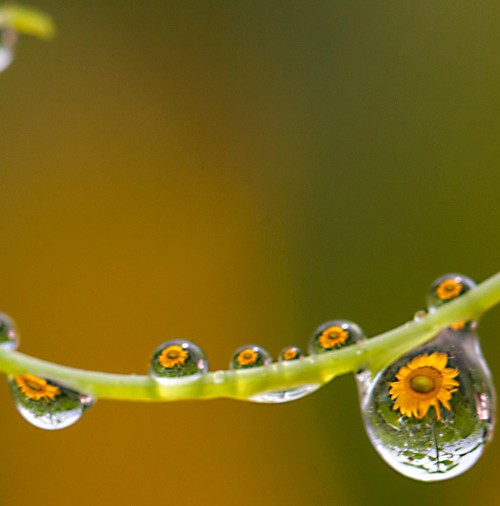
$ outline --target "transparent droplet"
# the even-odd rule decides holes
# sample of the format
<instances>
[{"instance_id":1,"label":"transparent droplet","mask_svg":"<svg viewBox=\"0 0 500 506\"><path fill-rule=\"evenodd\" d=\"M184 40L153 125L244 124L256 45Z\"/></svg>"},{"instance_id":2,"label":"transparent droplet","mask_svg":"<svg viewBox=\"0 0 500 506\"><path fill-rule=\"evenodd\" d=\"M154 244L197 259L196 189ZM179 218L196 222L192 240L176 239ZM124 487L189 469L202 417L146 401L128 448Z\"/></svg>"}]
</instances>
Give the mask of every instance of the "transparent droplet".
<instances>
[{"instance_id":1,"label":"transparent droplet","mask_svg":"<svg viewBox=\"0 0 500 506\"><path fill-rule=\"evenodd\" d=\"M251 397L250 400L255 402L270 403L280 403L292 401L302 398L317 390L322 385L318 384L308 384L289 389L262 393ZM290 364L305 357L299 347L292 346L288 346L281 351L279 355L279 361L286 364Z\"/></svg>"},{"instance_id":2,"label":"transparent droplet","mask_svg":"<svg viewBox=\"0 0 500 506\"><path fill-rule=\"evenodd\" d=\"M477 286L475 281L468 277L462 274L450 273L438 278L432 283L428 293L427 300L429 312L433 311L442 305L447 303L466 293ZM450 328L456 331L474 331L478 322L472 321L459 321L452 324Z\"/></svg>"},{"instance_id":3,"label":"transparent droplet","mask_svg":"<svg viewBox=\"0 0 500 506\"><path fill-rule=\"evenodd\" d=\"M190 381L198 378L208 372L209 364L206 356L202 349L192 342L185 340L178 339L166 342L159 346L155 351L150 362L150 374L159 384L168 384L177 383L181 380L186 380Z\"/></svg>"},{"instance_id":4,"label":"transparent droplet","mask_svg":"<svg viewBox=\"0 0 500 506\"><path fill-rule=\"evenodd\" d=\"M248 369L268 365L272 363L272 359L268 351L260 346L253 344L245 345L237 349L230 364L231 369Z\"/></svg>"},{"instance_id":5,"label":"transparent droplet","mask_svg":"<svg viewBox=\"0 0 500 506\"><path fill-rule=\"evenodd\" d=\"M11 29L0 29L0 72L2 72L9 67L13 60L14 54L13 49L17 40L17 36L16 32Z\"/></svg>"},{"instance_id":6,"label":"transparent droplet","mask_svg":"<svg viewBox=\"0 0 500 506\"><path fill-rule=\"evenodd\" d=\"M296 360L303 358L304 355L300 348L299 348L295 346L287 346L280 352L279 357L279 361L282 362L286 362Z\"/></svg>"},{"instance_id":7,"label":"transparent droplet","mask_svg":"<svg viewBox=\"0 0 500 506\"><path fill-rule=\"evenodd\" d=\"M368 434L375 448L387 463L405 476L423 481L434 481L447 479L458 475L470 468L480 457L487 443L491 440L494 428L496 396L487 365L482 355L477 336L472 332L444 329L432 340L396 361L392 365L373 376L366 370L357 375L362 414Z\"/></svg>"},{"instance_id":8,"label":"transparent droplet","mask_svg":"<svg viewBox=\"0 0 500 506\"><path fill-rule=\"evenodd\" d=\"M416 311L413 317L413 320L416 322L420 321L426 317L427 315L427 311L425 310L420 310Z\"/></svg>"},{"instance_id":9,"label":"transparent droplet","mask_svg":"<svg viewBox=\"0 0 500 506\"><path fill-rule=\"evenodd\" d=\"M317 354L331 351L353 344L358 343L364 339L365 335L362 329L356 324L347 320L338 319L327 322L316 329L310 339L308 350L310 354Z\"/></svg>"},{"instance_id":10,"label":"transparent droplet","mask_svg":"<svg viewBox=\"0 0 500 506\"><path fill-rule=\"evenodd\" d=\"M47 430L54 430L66 428L79 420L83 414L94 402L93 398L63 386L55 382L30 374L11 376L8 380L16 408L24 419L36 427Z\"/></svg>"},{"instance_id":11,"label":"transparent droplet","mask_svg":"<svg viewBox=\"0 0 500 506\"><path fill-rule=\"evenodd\" d=\"M13 321L10 317L3 313L0 313L0 346L5 350L12 351L18 348L19 342L18 334L15 323Z\"/></svg>"}]
</instances>

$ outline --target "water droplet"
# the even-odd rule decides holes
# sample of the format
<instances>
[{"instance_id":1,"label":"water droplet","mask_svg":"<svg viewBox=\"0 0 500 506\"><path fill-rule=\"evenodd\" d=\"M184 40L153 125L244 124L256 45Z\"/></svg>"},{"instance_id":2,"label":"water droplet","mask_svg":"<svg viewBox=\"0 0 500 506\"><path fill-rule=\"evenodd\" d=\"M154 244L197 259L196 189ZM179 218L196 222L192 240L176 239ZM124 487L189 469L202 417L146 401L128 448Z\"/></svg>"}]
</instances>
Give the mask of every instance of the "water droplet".
<instances>
[{"instance_id":1,"label":"water droplet","mask_svg":"<svg viewBox=\"0 0 500 506\"><path fill-rule=\"evenodd\" d=\"M331 321L325 323L316 329L310 339L308 350L310 354L317 354L327 352L357 343L364 339L365 335L362 329L356 324L347 320L338 319Z\"/></svg>"},{"instance_id":2,"label":"water droplet","mask_svg":"<svg viewBox=\"0 0 500 506\"><path fill-rule=\"evenodd\" d=\"M186 380L190 381L198 378L202 375L207 373L209 365L205 354L202 349L193 343L186 340L178 340L167 341L156 349L150 363L150 374L160 384L168 384L177 383L181 380Z\"/></svg>"},{"instance_id":3,"label":"water droplet","mask_svg":"<svg viewBox=\"0 0 500 506\"><path fill-rule=\"evenodd\" d=\"M4 349L10 351L17 349L19 342L18 334L15 323L13 321L10 317L3 313L0 313L0 346Z\"/></svg>"},{"instance_id":4,"label":"water droplet","mask_svg":"<svg viewBox=\"0 0 500 506\"><path fill-rule=\"evenodd\" d=\"M450 301L476 287L476 283L470 278L461 274L451 273L438 278L432 283L428 294L427 301L429 310L434 309Z\"/></svg>"},{"instance_id":5,"label":"water droplet","mask_svg":"<svg viewBox=\"0 0 500 506\"><path fill-rule=\"evenodd\" d=\"M0 29L0 72L4 71L5 69L9 67L13 60L14 54L13 49L17 40L17 36L16 32L11 29Z\"/></svg>"},{"instance_id":6,"label":"water droplet","mask_svg":"<svg viewBox=\"0 0 500 506\"><path fill-rule=\"evenodd\" d=\"M458 475L470 468L478 459L492 436L495 420L495 393L488 368L480 349L478 339L474 333L444 329L431 341L416 349L373 377L364 371L357 375L363 417L368 434L375 448L387 463L405 476L423 481L434 481L447 479Z\"/></svg>"},{"instance_id":7,"label":"water droplet","mask_svg":"<svg viewBox=\"0 0 500 506\"><path fill-rule=\"evenodd\" d=\"M253 344L248 344L237 349L230 364L231 369L248 369L268 365L272 363L272 359L268 351L260 346Z\"/></svg>"},{"instance_id":8,"label":"water droplet","mask_svg":"<svg viewBox=\"0 0 500 506\"><path fill-rule=\"evenodd\" d=\"M413 320L416 322L420 321L427 316L427 311L423 310L419 310L417 311L416 311L413 317Z\"/></svg>"},{"instance_id":9,"label":"water droplet","mask_svg":"<svg viewBox=\"0 0 500 506\"><path fill-rule=\"evenodd\" d=\"M322 385L318 384L309 384L284 390L261 393L251 397L249 400L256 402L269 403L280 403L292 401L302 398L317 390ZM302 360L304 356L300 348L293 346L288 346L281 351L279 355L279 361L288 364L292 363L298 360Z\"/></svg>"},{"instance_id":10,"label":"water droplet","mask_svg":"<svg viewBox=\"0 0 500 506\"><path fill-rule=\"evenodd\" d=\"M299 348L295 346L287 346L280 352L279 357L279 361L282 362L286 362L295 360L302 359L304 355L300 348Z\"/></svg>"},{"instance_id":11,"label":"water droplet","mask_svg":"<svg viewBox=\"0 0 500 506\"><path fill-rule=\"evenodd\" d=\"M476 283L470 278L461 274L449 273L436 279L431 285L427 298L428 307L430 312L464 294L470 290L476 287ZM470 332L475 330L478 322L472 321L459 321L451 324L450 329L457 331L466 331Z\"/></svg>"},{"instance_id":12,"label":"water droplet","mask_svg":"<svg viewBox=\"0 0 500 506\"><path fill-rule=\"evenodd\" d=\"M82 394L52 381L30 374L12 376L8 379L13 398L17 409L24 419L36 427L47 430L53 430L65 428L77 422L83 414L95 401L89 396Z\"/></svg>"}]
</instances>

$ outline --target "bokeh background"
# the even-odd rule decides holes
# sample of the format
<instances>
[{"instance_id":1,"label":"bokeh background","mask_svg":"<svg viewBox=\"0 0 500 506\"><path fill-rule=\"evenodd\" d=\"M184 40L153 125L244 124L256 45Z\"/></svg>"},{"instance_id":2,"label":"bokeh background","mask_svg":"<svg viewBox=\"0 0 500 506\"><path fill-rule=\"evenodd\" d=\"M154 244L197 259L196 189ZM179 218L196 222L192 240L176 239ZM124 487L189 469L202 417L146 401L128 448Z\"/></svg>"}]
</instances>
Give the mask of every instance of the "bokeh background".
<instances>
[{"instance_id":1,"label":"bokeh background","mask_svg":"<svg viewBox=\"0 0 500 506\"><path fill-rule=\"evenodd\" d=\"M499 270L500 108L500 2L304 0L284 1L110 1L60 2L46 0L31 3L53 14L60 34L50 44L22 37L13 65L0 76L0 307L19 323L24 352L59 363L96 370L144 373L152 351L167 338L186 337L203 346L214 369L226 368L235 347L258 341L275 355L287 344L304 345L315 326L336 316L355 320L370 336L401 323L422 307L428 285L438 275L457 270L480 280ZM475 468L453 481L421 484L396 474L376 455L363 431L353 378L346 375L306 399L288 405L268 406L225 400L156 404L101 401L74 427L54 433L33 428L14 411L5 383L0 388L1 415L0 504L9 506L81 504L330 505L426 504L459 505L499 502L500 443L495 441ZM499 309L487 313L480 326L483 347L495 376L500 379Z\"/></svg>"}]
</instances>

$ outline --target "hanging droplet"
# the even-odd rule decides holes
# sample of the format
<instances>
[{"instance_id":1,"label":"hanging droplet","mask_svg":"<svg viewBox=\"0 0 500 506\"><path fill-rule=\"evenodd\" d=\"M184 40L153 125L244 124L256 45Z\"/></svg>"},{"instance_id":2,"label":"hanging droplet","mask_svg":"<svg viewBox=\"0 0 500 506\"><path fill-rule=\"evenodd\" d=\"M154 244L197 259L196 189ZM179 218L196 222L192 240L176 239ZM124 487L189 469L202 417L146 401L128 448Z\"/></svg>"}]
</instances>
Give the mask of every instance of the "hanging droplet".
<instances>
[{"instance_id":1,"label":"hanging droplet","mask_svg":"<svg viewBox=\"0 0 500 506\"><path fill-rule=\"evenodd\" d=\"M10 351L17 349L19 342L18 334L15 323L13 321L10 317L3 313L0 313L0 346L4 349Z\"/></svg>"},{"instance_id":2,"label":"hanging droplet","mask_svg":"<svg viewBox=\"0 0 500 506\"><path fill-rule=\"evenodd\" d=\"M23 418L36 427L47 430L53 430L65 428L77 422L83 414L94 402L90 396L82 394L52 381L30 374L11 376L8 380L16 407Z\"/></svg>"},{"instance_id":3,"label":"hanging droplet","mask_svg":"<svg viewBox=\"0 0 500 506\"><path fill-rule=\"evenodd\" d=\"M194 380L207 373L209 366L207 358L202 349L190 341L177 339L165 342L156 349L150 362L150 374L158 383L166 385L179 382L179 380Z\"/></svg>"},{"instance_id":4,"label":"hanging droplet","mask_svg":"<svg viewBox=\"0 0 500 506\"><path fill-rule=\"evenodd\" d=\"M0 72L4 71L5 69L9 67L13 60L14 54L13 49L17 40L17 36L16 32L11 29L0 29Z\"/></svg>"},{"instance_id":5,"label":"hanging droplet","mask_svg":"<svg viewBox=\"0 0 500 506\"><path fill-rule=\"evenodd\" d=\"M422 481L438 481L457 476L471 467L478 459L492 436L495 420L495 393L488 368L482 355L475 333L445 329L432 340L401 358L374 377L366 370L357 375L363 417L368 434L375 448L387 463L404 475Z\"/></svg>"},{"instance_id":6,"label":"hanging droplet","mask_svg":"<svg viewBox=\"0 0 500 506\"><path fill-rule=\"evenodd\" d=\"M322 385L318 384L308 384L289 389L277 391L267 392L253 396L249 400L256 402L269 403L281 403L296 400L304 397L317 390ZM304 356L300 348L293 346L288 346L281 351L279 355L279 361L287 364L302 359Z\"/></svg>"},{"instance_id":7,"label":"hanging droplet","mask_svg":"<svg viewBox=\"0 0 500 506\"><path fill-rule=\"evenodd\" d=\"M248 369L268 365L272 363L272 359L268 351L260 346L252 344L241 346L241 347L237 349L230 364L231 369Z\"/></svg>"},{"instance_id":8,"label":"hanging droplet","mask_svg":"<svg viewBox=\"0 0 500 506\"><path fill-rule=\"evenodd\" d=\"M347 320L340 319L327 322L320 326L313 334L310 339L308 350L310 354L317 354L331 351L353 344L358 343L364 339L365 335L362 329L356 324Z\"/></svg>"},{"instance_id":9,"label":"hanging droplet","mask_svg":"<svg viewBox=\"0 0 500 506\"><path fill-rule=\"evenodd\" d=\"M433 311L442 305L451 301L476 287L476 283L470 278L461 274L451 273L437 278L431 285L427 298L429 312ZM476 321L458 321L449 326L451 329L457 331L474 331L477 325Z\"/></svg>"}]
</instances>

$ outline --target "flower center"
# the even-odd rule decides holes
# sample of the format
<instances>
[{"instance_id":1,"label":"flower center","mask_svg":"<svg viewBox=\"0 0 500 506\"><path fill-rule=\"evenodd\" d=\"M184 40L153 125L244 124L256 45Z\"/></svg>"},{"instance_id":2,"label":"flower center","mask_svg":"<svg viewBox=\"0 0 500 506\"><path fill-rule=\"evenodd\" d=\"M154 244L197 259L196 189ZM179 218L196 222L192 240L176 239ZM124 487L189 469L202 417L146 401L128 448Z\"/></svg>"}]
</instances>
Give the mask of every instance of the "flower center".
<instances>
[{"instance_id":1,"label":"flower center","mask_svg":"<svg viewBox=\"0 0 500 506\"><path fill-rule=\"evenodd\" d=\"M167 353L167 357L171 359L175 359L179 357L179 352L175 350L172 350Z\"/></svg>"},{"instance_id":2,"label":"flower center","mask_svg":"<svg viewBox=\"0 0 500 506\"><path fill-rule=\"evenodd\" d=\"M410 385L413 390L420 393L428 393L435 388L435 384L432 378L428 376L422 375L418 375L413 377L410 381Z\"/></svg>"}]
</instances>

